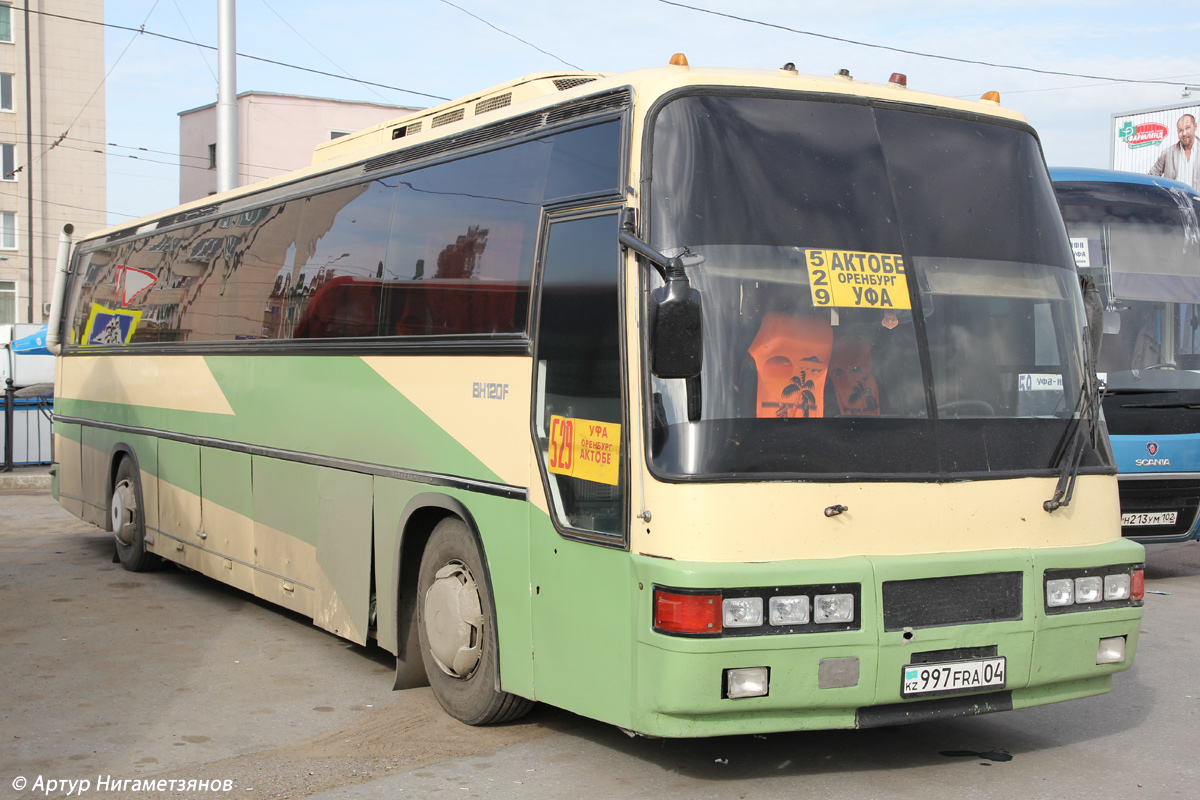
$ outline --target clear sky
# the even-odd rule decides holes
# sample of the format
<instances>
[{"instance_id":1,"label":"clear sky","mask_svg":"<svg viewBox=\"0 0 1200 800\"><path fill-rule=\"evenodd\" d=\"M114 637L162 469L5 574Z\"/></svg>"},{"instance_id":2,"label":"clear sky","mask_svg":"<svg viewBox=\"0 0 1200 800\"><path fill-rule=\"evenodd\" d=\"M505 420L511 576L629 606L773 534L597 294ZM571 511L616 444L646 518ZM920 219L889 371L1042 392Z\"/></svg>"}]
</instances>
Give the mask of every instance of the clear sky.
<instances>
[{"instance_id":1,"label":"clear sky","mask_svg":"<svg viewBox=\"0 0 1200 800\"><path fill-rule=\"evenodd\" d=\"M414 106L434 105L442 101L422 95L453 98L530 73L576 67L590 71L617 72L665 64L673 52L685 52L693 66L775 69L790 61L802 72L829 76L846 67L856 79L884 82L893 71L906 73L911 88L974 99L989 90L1000 91L1003 105L1023 112L1038 130L1050 165L1108 167L1111 113L1181 103L1182 86L1044 74L923 57L788 31L776 26L908 51L1088 76L1200 84L1200 7L1172 2L1018 0L913 2L762 0L679 0L689 6L766 23L740 21L655 0L386 0L237 0L237 52L421 93L374 87L242 58L238 60L237 90L278 92ZM110 28L106 30L108 175L109 223L115 224L178 204L178 113L217 100L217 58L214 50ZM217 0L105 0L105 22L216 46Z\"/></svg>"}]
</instances>

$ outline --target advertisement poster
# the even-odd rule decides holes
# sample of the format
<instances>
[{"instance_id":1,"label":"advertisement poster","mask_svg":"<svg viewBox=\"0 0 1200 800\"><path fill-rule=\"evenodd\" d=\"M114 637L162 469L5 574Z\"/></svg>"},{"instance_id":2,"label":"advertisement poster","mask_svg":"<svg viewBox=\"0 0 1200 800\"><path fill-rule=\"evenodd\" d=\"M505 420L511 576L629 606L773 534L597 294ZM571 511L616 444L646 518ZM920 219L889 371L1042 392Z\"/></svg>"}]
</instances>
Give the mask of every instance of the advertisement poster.
<instances>
[{"instance_id":1,"label":"advertisement poster","mask_svg":"<svg viewBox=\"0 0 1200 800\"><path fill-rule=\"evenodd\" d=\"M1172 106L1112 114L1111 167L1117 170L1159 175L1187 183L1195 188L1200 188L1200 145L1196 144L1197 120L1200 116L1200 103L1191 100Z\"/></svg>"}]
</instances>

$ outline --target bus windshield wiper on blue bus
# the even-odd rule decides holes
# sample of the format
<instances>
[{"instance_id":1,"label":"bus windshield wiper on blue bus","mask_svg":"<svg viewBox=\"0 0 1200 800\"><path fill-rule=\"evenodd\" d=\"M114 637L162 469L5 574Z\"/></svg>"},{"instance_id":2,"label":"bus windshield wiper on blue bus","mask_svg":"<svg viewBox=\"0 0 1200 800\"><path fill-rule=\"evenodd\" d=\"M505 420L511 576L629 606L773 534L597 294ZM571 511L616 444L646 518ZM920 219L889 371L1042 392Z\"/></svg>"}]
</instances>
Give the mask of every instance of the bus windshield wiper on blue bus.
<instances>
[{"instance_id":1,"label":"bus windshield wiper on blue bus","mask_svg":"<svg viewBox=\"0 0 1200 800\"><path fill-rule=\"evenodd\" d=\"M1194 401L1174 401L1172 402L1150 403L1140 403L1122 404L1120 408L1143 408L1164 409L1177 408L1200 409L1200 402Z\"/></svg>"},{"instance_id":2,"label":"bus windshield wiper on blue bus","mask_svg":"<svg viewBox=\"0 0 1200 800\"><path fill-rule=\"evenodd\" d=\"M1043 509L1049 513L1070 503L1088 437L1086 431L1089 429L1094 440L1100 398L1103 391L1099 383L1093 384L1090 378L1085 377L1080 396L1080 413L1071 420L1055 450L1052 464L1065 457L1061 473L1053 496L1043 503ZM1089 423L1086 430L1084 424L1085 420Z\"/></svg>"},{"instance_id":3,"label":"bus windshield wiper on blue bus","mask_svg":"<svg viewBox=\"0 0 1200 800\"><path fill-rule=\"evenodd\" d=\"M1105 388L1103 393L1104 397L1123 395L1148 394L1163 394L1176 393L1180 390L1169 388L1134 388Z\"/></svg>"}]
</instances>

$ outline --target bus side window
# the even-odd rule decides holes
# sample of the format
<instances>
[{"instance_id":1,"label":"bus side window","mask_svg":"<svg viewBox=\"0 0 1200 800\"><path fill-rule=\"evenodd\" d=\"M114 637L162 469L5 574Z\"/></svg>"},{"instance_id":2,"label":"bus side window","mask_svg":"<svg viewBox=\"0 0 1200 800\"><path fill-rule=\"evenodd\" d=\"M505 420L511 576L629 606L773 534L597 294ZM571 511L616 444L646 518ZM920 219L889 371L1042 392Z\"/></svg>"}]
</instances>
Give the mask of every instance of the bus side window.
<instances>
[{"instance_id":1,"label":"bus side window","mask_svg":"<svg viewBox=\"0 0 1200 800\"><path fill-rule=\"evenodd\" d=\"M619 329L617 219L614 213L554 223L550 227L544 261L537 336L537 423L540 458L550 489L552 507L559 525L591 533L618 535L623 532L621 510L623 430Z\"/></svg>"}]
</instances>

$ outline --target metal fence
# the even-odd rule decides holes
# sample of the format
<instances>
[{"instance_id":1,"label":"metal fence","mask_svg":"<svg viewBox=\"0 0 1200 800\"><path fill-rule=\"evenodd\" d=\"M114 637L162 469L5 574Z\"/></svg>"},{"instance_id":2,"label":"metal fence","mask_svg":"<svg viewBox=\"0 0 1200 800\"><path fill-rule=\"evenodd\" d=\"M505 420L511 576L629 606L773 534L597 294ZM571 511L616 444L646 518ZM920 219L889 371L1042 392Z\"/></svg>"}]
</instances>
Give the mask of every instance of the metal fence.
<instances>
[{"instance_id":1,"label":"metal fence","mask_svg":"<svg viewBox=\"0 0 1200 800\"><path fill-rule=\"evenodd\" d=\"M11 471L15 466L49 464L53 461L52 415L53 411L53 384L43 384L17 389L13 385L13 380L8 378L4 395L4 418L3 433L4 471Z\"/></svg>"}]
</instances>

